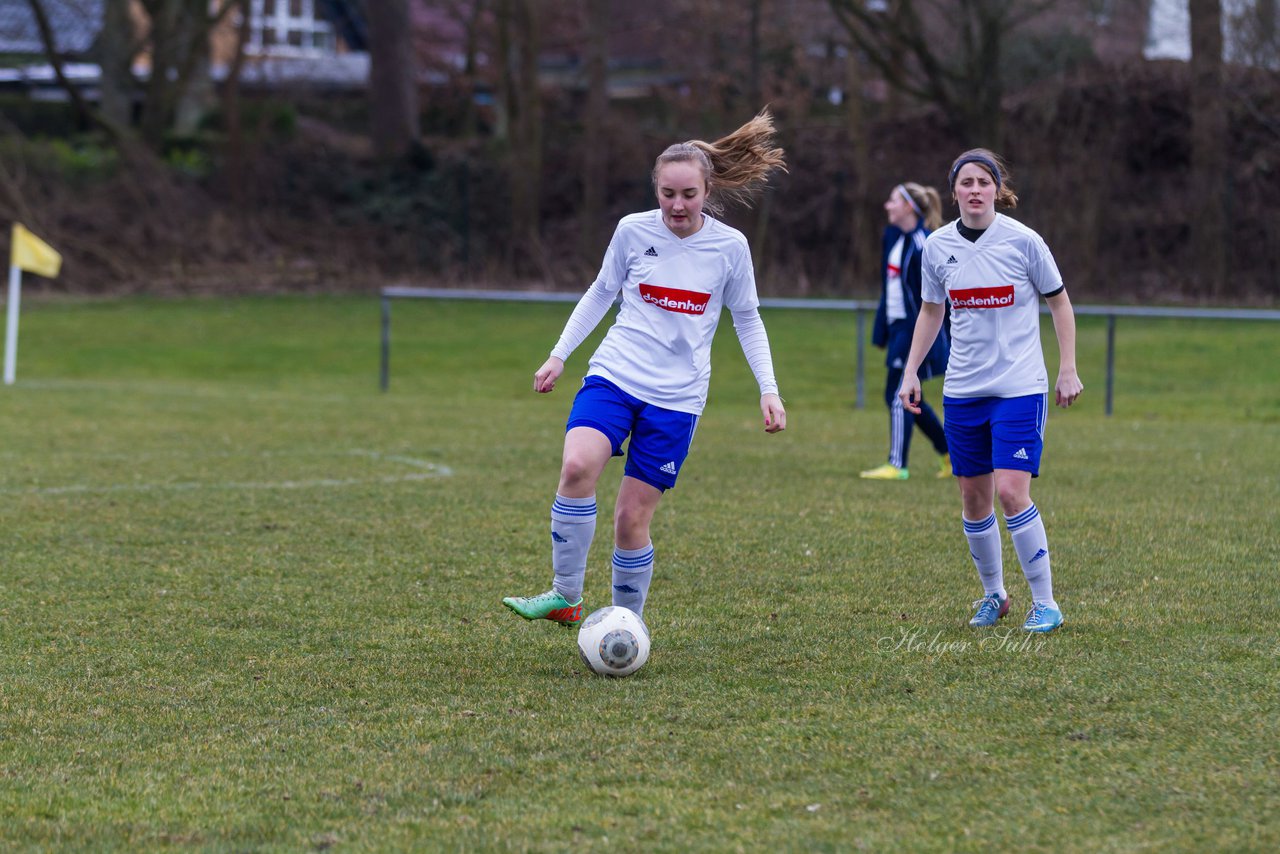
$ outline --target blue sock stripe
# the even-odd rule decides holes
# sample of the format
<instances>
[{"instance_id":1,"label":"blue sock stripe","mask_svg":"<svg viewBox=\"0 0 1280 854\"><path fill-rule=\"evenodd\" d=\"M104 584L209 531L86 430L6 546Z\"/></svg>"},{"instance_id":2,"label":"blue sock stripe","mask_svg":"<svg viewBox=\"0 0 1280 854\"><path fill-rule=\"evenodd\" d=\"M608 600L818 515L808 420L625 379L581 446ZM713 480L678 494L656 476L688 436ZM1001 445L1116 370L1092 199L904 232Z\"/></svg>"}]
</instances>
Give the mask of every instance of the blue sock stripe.
<instances>
[{"instance_id":1,"label":"blue sock stripe","mask_svg":"<svg viewBox=\"0 0 1280 854\"><path fill-rule=\"evenodd\" d=\"M650 548L640 555L632 557L628 557L621 555L615 550L613 557L613 566L619 569L626 570L633 570L647 566L653 563L654 559L654 549Z\"/></svg>"},{"instance_id":2,"label":"blue sock stripe","mask_svg":"<svg viewBox=\"0 0 1280 854\"><path fill-rule=\"evenodd\" d=\"M1034 522L1039 516L1038 509L1033 503L1030 507L1012 517L1006 517L1006 526L1010 532L1018 530Z\"/></svg>"},{"instance_id":3,"label":"blue sock stripe","mask_svg":"<svg viewBox=\"0 0 1280 854\"><path fill-rule=\"evenodd\" d=\"M962 518L963 523L966 534L976 534L984 532L996 525L995 513L993 511L986 519L975 522Z\"/></svg>"},{"instance_id":4,"label":"blue sock stripe","mask_svg":"<svg viewBox=\"0 0 1280 854\"><path fill-rule=\"evenodd\" d=\"M597 511L597 506L594 500L588 505L571 505L562 503L558 498L553 504L551 513L569 517L583 517L596 515Z\"/></svg>"}]
</instances>

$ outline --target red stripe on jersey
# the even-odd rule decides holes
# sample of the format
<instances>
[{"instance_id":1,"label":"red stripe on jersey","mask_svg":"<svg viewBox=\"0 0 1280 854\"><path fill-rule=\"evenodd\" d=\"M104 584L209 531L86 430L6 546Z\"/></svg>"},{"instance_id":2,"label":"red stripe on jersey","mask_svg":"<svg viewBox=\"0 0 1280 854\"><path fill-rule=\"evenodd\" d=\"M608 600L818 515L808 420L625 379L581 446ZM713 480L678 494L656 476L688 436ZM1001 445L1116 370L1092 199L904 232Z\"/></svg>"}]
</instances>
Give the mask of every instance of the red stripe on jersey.
<instances>
[{"instance_id":1,"label":"red stripe on jersey","mask_svg":"<svg viewBox=\"0 0 1280 854\"><path fill-rule=\"evenodd\" d=\"M710 297L709 293L683 290L639 283L639 291L644 301L671 312L698 315L704 314Z\"/></svg>"},{"instance_id":2,"label":"red stripe on jersey","mask_svg":"<svg viewBox=\"0 0 1280 854\"><path fill-rule=\"evenodd\" d=\"M1014 306L1014 287L1010 284L991 287L949 290L948 295L953 309L993 309Z\"/></svg>"}]
</instances>

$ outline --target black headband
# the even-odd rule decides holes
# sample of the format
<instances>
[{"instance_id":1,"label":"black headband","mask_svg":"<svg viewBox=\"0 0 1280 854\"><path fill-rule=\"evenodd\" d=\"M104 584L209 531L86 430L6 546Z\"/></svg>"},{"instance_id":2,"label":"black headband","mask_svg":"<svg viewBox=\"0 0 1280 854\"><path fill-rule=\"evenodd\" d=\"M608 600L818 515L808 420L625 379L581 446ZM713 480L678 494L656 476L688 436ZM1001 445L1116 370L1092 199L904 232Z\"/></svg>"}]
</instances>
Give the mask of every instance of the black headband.
<instances>
[{"instance_id":1,"label":"black headband","mask_svg":"<svg viewBox=\"0 0 1280 854\"><path fill-rule=\"evenodd\" d=\"M992 159L982 154L970 154L962 157L956 162L950 173L949 183L953 191L958 172L965 165L971 163L978 163L988 169L992 173L998 190L1002 184L1002 178L1000 170Z\"/></svg>"}]
</instances>

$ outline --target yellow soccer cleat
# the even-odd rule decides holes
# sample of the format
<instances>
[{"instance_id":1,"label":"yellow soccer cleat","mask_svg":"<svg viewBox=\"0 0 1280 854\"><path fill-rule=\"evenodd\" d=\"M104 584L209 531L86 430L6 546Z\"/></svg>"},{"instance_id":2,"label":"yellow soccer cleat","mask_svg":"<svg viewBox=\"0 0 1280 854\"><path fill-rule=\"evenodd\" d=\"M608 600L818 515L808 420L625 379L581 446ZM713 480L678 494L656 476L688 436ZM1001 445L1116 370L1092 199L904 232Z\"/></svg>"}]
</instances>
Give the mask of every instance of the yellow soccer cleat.
<instances>
[{"instance_id":1,"label":"yellow soccer cleat","mask_svg":"<svg viewBox=\"0 0 1280 854\"><path fill-rule=\"evenodd\" d=\"M909 471L905 468L899 468L888 463L873 469L861 472L860 477L865 479L884 480L906 480L909 476Z\"/></svg>"},{"instance_id":2,"label":"yellow soccer cleat","mask_svg":"<svg viewBox=\"0 0 1280 854\"><path fill-rule=\"evenodd\" d=\"M939 479L946 479L951 477L953 473L949 454L943 454L940 458L940 468L936 476Z\"/></svg>"}]
</instances>

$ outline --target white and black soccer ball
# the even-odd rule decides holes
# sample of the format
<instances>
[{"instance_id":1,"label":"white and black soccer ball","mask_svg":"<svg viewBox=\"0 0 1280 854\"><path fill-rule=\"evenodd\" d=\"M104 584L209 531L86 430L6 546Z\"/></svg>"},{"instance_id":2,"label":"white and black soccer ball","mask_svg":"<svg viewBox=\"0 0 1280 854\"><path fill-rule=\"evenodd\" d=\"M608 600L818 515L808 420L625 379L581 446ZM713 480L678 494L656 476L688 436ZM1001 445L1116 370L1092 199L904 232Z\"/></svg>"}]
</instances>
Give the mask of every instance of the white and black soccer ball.
<instances>
[{"instance_id":1,"label":"white and black soccer ball","mask_svg":"<svg viewBox=\"0 0 1280 854\"><path fill-rule=\"evenodd\" d=\"M581 625L578 635L578 646L581 657L588 668L596 674L619 677L630 675L640 669L647 661L650 650L650 636L646 624L635 612L620 606L608 606L591 613Z\"/></svg>"}]
</instances>

